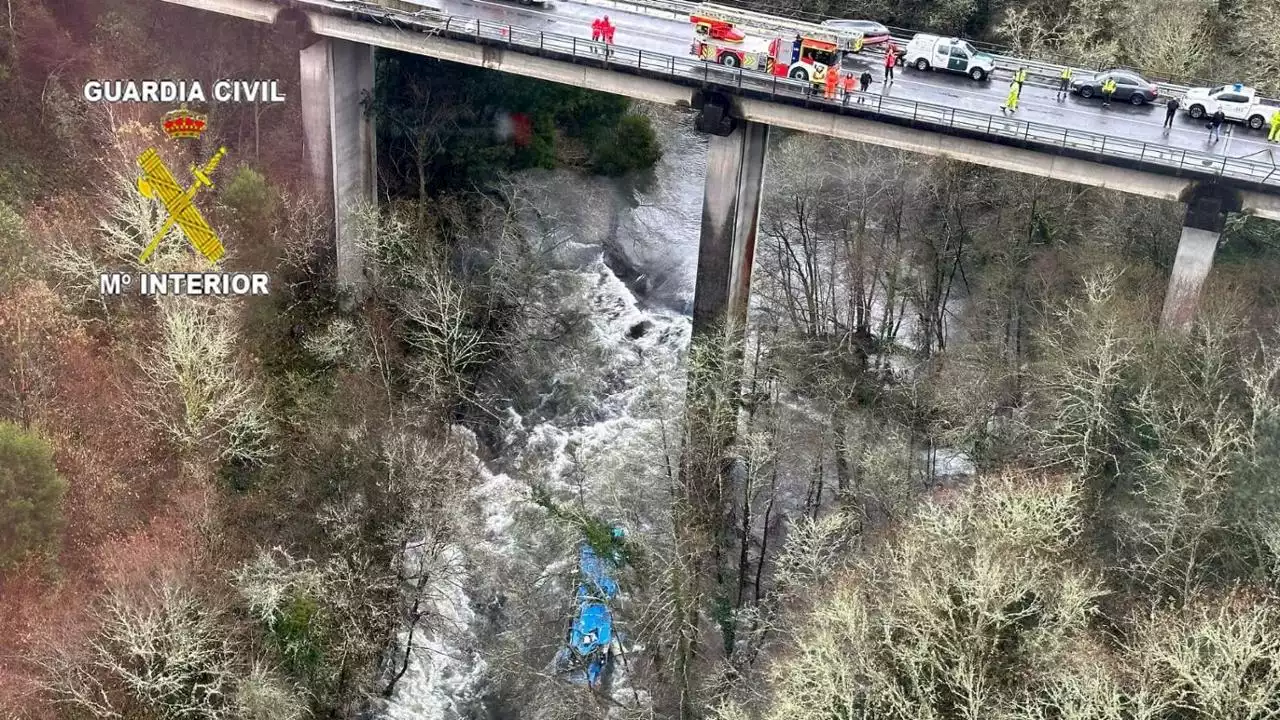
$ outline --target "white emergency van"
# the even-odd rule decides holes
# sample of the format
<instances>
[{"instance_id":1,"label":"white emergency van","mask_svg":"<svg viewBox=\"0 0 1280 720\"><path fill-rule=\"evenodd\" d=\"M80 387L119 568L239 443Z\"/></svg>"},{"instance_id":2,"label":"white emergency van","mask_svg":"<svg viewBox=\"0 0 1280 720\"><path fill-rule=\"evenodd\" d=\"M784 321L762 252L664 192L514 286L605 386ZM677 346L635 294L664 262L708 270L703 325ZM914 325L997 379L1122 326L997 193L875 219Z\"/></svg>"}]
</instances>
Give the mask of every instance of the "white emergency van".
<instances>
[{"instance_id":1,"label":"white emergency van","mask_svg":"<svg viewBox=\"0 0 1280 720\"><path fill-rule=\"evenodd\" d=\"M1211 88L1192 88L1187 91L1184 103L1187 113L1196 121L1221 109L1226 120L1244 123L1254 130L1262 129L1280 107L1276 102L1262 99L1254 88L1240 84Z\"/></svg>"},{"instance_id":2,"label":"white emergency van","mask_svg":"<svg viewBox=\"0 0 1280 720\"><path fill-rule=\"evenodd\" d=\"M933 69L965 74L976 81L986 80L993 71L995 62L991 55L980 52L965 40L926 34L916 34L908 43L903 61L910 67L920 71L925 71Z\"/></svg>"}]
</instances>

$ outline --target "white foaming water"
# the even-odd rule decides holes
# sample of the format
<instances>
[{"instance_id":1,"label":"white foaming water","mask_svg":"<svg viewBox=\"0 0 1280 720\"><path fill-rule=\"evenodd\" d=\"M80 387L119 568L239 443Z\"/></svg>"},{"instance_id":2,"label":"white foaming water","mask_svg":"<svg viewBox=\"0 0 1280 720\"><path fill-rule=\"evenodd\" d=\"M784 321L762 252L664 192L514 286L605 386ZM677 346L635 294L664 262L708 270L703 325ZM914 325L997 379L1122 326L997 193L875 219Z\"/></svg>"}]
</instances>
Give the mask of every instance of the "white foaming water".
<instances>
[{"instance_id":1,"label":"white foaming water","mask_svg":"<svg viewBox=\"0 0 1280 720\"><path fill-rule=\"evenodd\" d=\"M448 586L432 594L434 607L426 610L445 619L434 629L416 634L410 663L383 715L390 720L452 720L480 716L488 666L476 651L474 599L465 592L484 576L498 578L530 556L558 556L543 572L547 577L571 576L575 557L564 552L530 552L555 540L530 534L539 524L520 521L546 512L530 501L529 485L537 483L558 495L579 497L588 511L606 516L651 502L646 489L598 482L600 478L626 477L626 464L652 450L660 415L647 403L683 396L683 358L692 325L689 317L670 309L691 303L696 265L705 141L687 130L685 118L660 116L655 124L664 143L664 156L643 189L562 171L528 173L521 188L539 215L535 222L565 238L561 260L579 263L584 288L574 302L590 312L594 366L589 370L609 379L602 394L594 399L593 421L585 424L554 417L528 427L513 407L503 409L507 450L499 462L513 474L493 472L476 457L480 483L471 492L480 542L454 552L460 563ZM633 285L655 295L647 308L604 261L605 251L628 266ZM571 362L559 371L570 375L580 370ZM644 532L646 519L632 516L641 524L632 530ZM592 467L585 478L574 468ZM627 684L619 676L615 688Z\"/></svg>"}]
</instances>

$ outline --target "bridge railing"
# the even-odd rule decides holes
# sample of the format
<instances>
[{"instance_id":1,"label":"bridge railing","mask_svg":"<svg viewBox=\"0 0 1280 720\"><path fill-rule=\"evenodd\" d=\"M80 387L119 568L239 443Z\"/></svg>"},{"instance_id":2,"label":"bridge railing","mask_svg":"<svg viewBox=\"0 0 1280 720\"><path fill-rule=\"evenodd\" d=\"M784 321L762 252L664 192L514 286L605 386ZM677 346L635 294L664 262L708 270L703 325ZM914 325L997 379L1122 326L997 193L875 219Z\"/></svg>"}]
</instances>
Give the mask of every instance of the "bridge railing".
<instances>
[{"instance_id":1,"label":"bridge railing","mask_svg":"<svg viewBox=\"0 0 1280 720\"><path fill-rule=\"evenodd\" d=\"M410 14L363 4L336 4L322 1L315 3L373 19L440 33L448 37L491 45L505 45L519 51L673 81L685 85L715 87L811 109L887 120L934 130L955 130L972 137L989 139L1000 144L1016 144L1044 152L1087 157L1112 164L1132 166L1156 172L1220 177L1280 191L1280 169L1267 153L1267 161L1237 158L1014 119L979 111L961 109L873 93L854 93L850 98L824 99L820 90L804 81L775 76L753 69L731 68L689 56L681 57L529 29L489 21L424 12Z\"/></svg>"},{"instance_id":2,"label":"bridge railing","mask_svg":"<svg viewBox=\"0 0 1280 720\"><path fill-rule=\"evenodd\" d=\"M974 47L993 56L996 69L1011 73L1019 68L1026 68L1031 78L1039 78L1046 86L1054 86L1063 68L1069 66L1076 74L1092 74L1110 69L1111 65L1085 66L1065 56L1047 52L1040 53L1038 57L1021 57L1012 55L1013 48L991 43L969 40ZM675 20L687 20L690 15L703 12L702 4L685 0L584 0L590 4L649 15L656 15ZM1144 71L1153 80L1163 94L1183 95L1189 89L1188 85ZM789 10L789 17L777 17L776 22L785 23L790 19L806 24L819 24L828 18L816 14ZM894 41L902 47L918 32L908 28L888 26ZM1219 85L1223 83L1199 79L1191 79L1198 86ZM871 53L879 53L879 48L868 48ZM757 12L744 8L744 12Z\"/></svg>"}]
</instances>

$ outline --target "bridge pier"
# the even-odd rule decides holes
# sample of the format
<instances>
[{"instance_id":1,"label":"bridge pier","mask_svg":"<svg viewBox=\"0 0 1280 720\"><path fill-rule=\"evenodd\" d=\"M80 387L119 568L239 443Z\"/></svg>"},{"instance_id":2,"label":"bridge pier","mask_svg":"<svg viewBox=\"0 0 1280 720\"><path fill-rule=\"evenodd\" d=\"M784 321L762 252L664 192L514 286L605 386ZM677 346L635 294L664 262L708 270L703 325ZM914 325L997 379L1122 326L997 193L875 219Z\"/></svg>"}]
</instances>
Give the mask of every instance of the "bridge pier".
<instances>
[{"instance_id":1,"label":"bridge pier","mask_svg":"<svg viewBox=\"0 0 1280 720\"><path fill-rule=\"evenodd\" d=\"M320 197L328 197L333 215L333 238L336 249L338 287L349 297L359 297L364 287L364 259L355 237L355 229L351 214L360 205L376 203L376 150L374 125L364 109L363 99L372 97L374 81L374 48L370 45L331 38L323 38L300 51L304 147L311 181Z\"/></svg>"},{"instance_id":2,"label":"bridge pier","mask_svg":"<svg viewBox=\"0 0 1280 720\"><path fill-rule=\"evenodd\" d=\"M713 129L708 148L699 251L693 311L693 333L701 336L725 323L732 323L740 329L745 322L761 203L769 126L761 123L732 121L723 111L723 105L708 112L706 107L699 121L701 127Z\"/></svg>"},{"instance_id":3,"label":"bridge pier","mask_svg":"<svg viewBox=\"0 0 1280 720\"><path fill-rule=\"evenodd\" d=\"M1239 193L1211 186L1195 185L1187 199L1187 209L1161 316L1161 329L1165 331L1186 332L1194 319L1201 291L1209 273L1228 212L1239 210Z\"/></svg>"},{"instance_id":4,"label":"bridge pier","mask_svg":"<svg viewBox=\"0 0 1280 720\"><path fill-rule=\"evenodd\" d=\"M731 650L731 634L713 620L715 607L726 607L734 587L732 555L734 489L732 448L736 437L740 404L740 382L743 363L742 346L761 203L769 125L734 120L727 99L713 96L694 98L699 109L698 130L711 133L708 149L693 316L693 329L688 376L685 429L680 464L680 488L675 525L682 558L696 601L683 608L683 622L699 630L682 638L674 659L677 675L688 683L681 695L680 717L701 716L691 691L713 675L717 660Z\"/></svg>"}]
</instances>

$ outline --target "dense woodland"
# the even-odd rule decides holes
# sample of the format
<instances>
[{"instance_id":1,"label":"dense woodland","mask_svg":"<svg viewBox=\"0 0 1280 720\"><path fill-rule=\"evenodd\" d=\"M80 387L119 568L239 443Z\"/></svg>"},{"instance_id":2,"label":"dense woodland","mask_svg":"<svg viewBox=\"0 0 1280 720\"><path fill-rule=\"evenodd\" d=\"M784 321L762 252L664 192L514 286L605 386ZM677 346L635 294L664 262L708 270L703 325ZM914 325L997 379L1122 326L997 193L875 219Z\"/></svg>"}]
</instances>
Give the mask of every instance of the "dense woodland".
<instances>
[{"instance_id":1,"label":"dense woodland","mask_svg":"<svg viewBox=\"0 0 1280 720\"><path fill-rule=\"evenodd\" d=\"M518 554L480 557L479 466L520 440L510 418L593 417L592 397L614 381L572 277L553 259L557 238L529 230L522 169L556 167L599 176L641 171L660 157L652 110L612 98L391 55L379 60L380 187L389 202L362 217L370 295L349 310L339 301L322 206L304 181L297 104L210 107L210 135L186 150L159 134L155 107L87 106L77 96L86 77L279 77L297 91L297 35L139 0L10 0L0 32L0 719L285 720L374 715L405 676L407 627L420 637L451 631L439 604L465 569L488 632L475 644L490 677L482 695L457 702L459 717L981 720L1260 720L1280 714L1280 346L1277 323L1280 228L1248 218L1231 219L1196 325L1188 334L1159 335L1155 325L1183 214L1180 206L803 135L775 135L745 345L732 327L700 339L677 368L645 394L653 437L570 469L585 495L545 481L547 461L531 450L506 471L527 481L528 507L511 526ZM1280 28L1269 2L1061 2L921 2L796 6L796 10L856 16L1184 74L1247 70L1258 86L1280 77ZM136 267L136 255L165 218L133 190L133 158L150 144L203 159L219 142L231 148L209 215L228 239L227 269L270 270L274 294L244 301L97 297L97 272ZM543 576L608 514L631 525L623 621L639 651L629 656L627 702L616 704L544 672L570 604ZM170 238L154 261L159 269L201 268L182 242ZM945 448L966 452L977 473L956 479L931 462Z\"/></svg>"}]
</instances>

